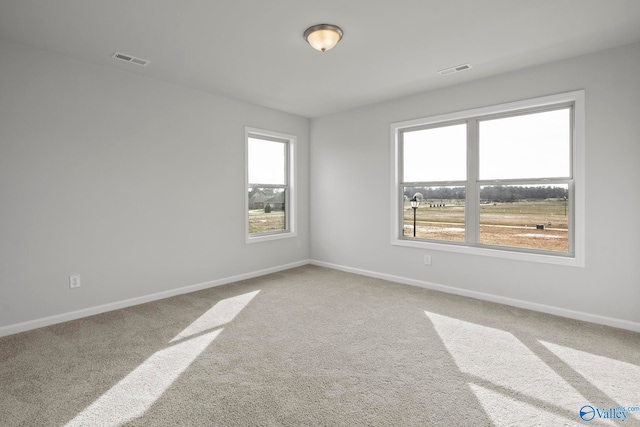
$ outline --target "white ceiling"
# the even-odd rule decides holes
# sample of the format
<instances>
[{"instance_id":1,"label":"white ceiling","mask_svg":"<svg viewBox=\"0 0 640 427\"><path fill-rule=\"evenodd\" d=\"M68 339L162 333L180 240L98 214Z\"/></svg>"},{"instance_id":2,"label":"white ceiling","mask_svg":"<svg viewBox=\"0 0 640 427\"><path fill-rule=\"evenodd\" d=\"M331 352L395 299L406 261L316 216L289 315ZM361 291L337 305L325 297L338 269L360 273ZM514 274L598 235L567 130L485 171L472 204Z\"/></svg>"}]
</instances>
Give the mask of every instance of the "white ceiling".
<instances>
[{"instance_id":1,"label":"white ceiling","mask_svg":"<svg viewBox=\"0 0 640 427\"><path fill-rule=\"evenodd\" d=\"M0 37L122 70L308 117L316 117L418 92L442 87L555 60L640 41L640 0L216 0L0 0ZM343 40L331 52L321 53L314 50L301 38L305 28L318 23L331 23L341 26L345 34ZM122 62L110 57L117 51L150 60L148 68ZM443 77L436 71L469 62L473 69Z\"/></svg>"}]
</instances>

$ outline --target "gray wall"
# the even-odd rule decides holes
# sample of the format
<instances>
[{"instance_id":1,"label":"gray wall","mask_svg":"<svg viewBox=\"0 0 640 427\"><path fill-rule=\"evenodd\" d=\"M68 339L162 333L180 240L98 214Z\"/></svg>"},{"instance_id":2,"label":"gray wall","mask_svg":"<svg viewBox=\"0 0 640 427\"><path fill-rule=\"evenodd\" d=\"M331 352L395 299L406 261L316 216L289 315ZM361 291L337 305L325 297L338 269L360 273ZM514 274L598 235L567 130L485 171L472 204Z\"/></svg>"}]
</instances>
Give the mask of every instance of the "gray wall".
<instances>
[{"instance_id":1,"label":"gray wall","mask_svg":"<svg viewBox=\"0 0 640 427\"><path fill-rule=\"evenodd\" d=\"M309 120L75 60L7 42L0 42L0 255L0 327L11 325L207 282L301 262L309 259L309 175ZM244 237L244 125L298 135L299 238L246 245ZM69 290L69 274L80 274L83 287Z\"/></svg>"},{"instance_id":2,"label":"gray wall","mask_svg":"<svg viewBox=\"0 0 640 427\"><path fill-rule=\"evenodd\" d=\"M530 307L606 323L613 319L624 327L640 327L640 229L637 224L640 217L640 198L638 194L640 171L640 44L618 48L412 96L314 120L311 124L311 257L320 263L375 275L387 275L430 285L446 286L463 294L478 295ZM423 250L390 246L390 157L389 124L395 122L569 91L586 89L586 268L577 268L432 251L433 266L423 265Z\"/></svg>"},{"instance_id":3,"label":"gray wall","mask_svg":"<svg viewBox=\"0 0 640 427\"><path fill-rule=\"evenodd\" d=\"M311 120L180 87L1 41L0 60L0 330L12 332L12 325L165 292L200 283L250 274L314 259L320 263L421 283L447 286L462 293L501 298L540 307L557 307L562 314L576 313L633 323L632 329L640 323L640 233L635 225L640 215L638 192L640 149L640 44L615 49ZM587 207L586 268L574 268L433 251L433 266L422 264L422 250L389 245L389 123L578 89L586 89L587 129L586 168ZM298 135L299 238L248 245L244 244L244 125ZM81 274L82 288L69 290L68 275ZM364 188L380 189L372 193L363 193Z\"/></svg>"}]
</instances>

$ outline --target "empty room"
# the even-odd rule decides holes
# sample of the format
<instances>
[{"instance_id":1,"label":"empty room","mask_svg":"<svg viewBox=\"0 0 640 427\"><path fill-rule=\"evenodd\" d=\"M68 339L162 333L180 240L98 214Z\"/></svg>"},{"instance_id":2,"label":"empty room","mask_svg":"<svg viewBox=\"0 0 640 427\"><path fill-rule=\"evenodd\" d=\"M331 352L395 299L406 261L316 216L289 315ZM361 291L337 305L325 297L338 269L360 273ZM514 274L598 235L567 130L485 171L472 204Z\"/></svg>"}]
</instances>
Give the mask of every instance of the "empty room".
<instances>
[{"instance_id":1,"label":"empty room","mask_svg":"<svg viewBox=\"0 0 640 427\"><path fill-rule=\"evenodd\" d=\"M198 0L0 0L0 426L629 426L640 425L640 199L640 2L633 0L327 0L323 2Z\"/></svg>"}]
</instances>

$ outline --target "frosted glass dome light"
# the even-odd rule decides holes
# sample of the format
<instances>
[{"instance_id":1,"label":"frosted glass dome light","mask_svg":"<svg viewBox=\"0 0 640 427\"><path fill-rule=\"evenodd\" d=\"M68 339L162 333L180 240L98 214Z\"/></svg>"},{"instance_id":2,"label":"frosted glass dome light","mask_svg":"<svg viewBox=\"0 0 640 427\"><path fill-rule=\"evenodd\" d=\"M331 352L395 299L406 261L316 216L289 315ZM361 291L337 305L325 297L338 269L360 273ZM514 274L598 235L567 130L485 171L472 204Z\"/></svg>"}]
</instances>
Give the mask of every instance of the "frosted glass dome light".
<instances>
[{"instance_id":1,"label":"frosted glass dome light","mask_svg":"<svg viewBox=\"0 0 640 427\"><path fill-rule=\"evenodd\" d=\"M332 49L341 39L343 35L342 29L337 26L329 24L318 24L320 25L315 25L307 29L304 33L305 40L315 49L322 52Z\"/></svg>"}]
</instances>

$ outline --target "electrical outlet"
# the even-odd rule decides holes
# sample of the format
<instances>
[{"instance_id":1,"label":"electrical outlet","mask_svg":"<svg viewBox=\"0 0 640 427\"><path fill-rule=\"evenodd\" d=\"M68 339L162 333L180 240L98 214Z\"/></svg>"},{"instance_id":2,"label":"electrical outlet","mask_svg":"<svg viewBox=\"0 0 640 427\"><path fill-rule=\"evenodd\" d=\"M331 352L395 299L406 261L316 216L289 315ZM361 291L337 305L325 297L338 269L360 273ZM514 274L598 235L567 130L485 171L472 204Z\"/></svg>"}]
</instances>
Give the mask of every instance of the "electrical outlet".
<instances>
[{"instance_id":1,"label":"electrical outlet","mask_svg":"<svg viewBox=\"0 0 640 427\"><path fill-rule=\"evenodd\" d=\"M72 288L77 288L81 286L80 276L78 275L73 275L69 277L69 287Z\"/></svg>"},{"instance_id":2,"label":"electrical outlet","mask_svg":"<svg viewBox=\"0 0 640 427\"><path fill-rule=\"evenodd\" d=\"M431 255L427 254L425 254L424 257L424 264L428 266L431 266L432 262Z\"/></svg>"}]
</instances>

